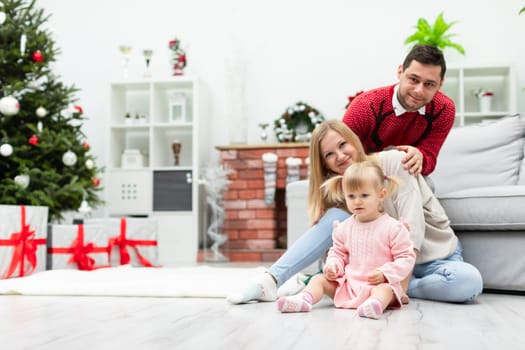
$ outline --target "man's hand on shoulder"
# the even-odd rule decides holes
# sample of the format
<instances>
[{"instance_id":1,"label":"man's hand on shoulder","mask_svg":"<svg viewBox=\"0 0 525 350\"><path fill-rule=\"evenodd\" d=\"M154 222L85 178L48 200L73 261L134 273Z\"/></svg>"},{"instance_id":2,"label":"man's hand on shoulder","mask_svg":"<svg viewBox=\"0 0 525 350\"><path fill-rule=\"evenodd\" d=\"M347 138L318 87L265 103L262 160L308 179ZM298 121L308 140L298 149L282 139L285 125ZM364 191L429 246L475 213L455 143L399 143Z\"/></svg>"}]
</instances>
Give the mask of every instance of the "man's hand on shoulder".
<instances>
[{"instance_id":1,"label":"man's hand on shoulder","mask_svg":"<svg viewBox=\"0 0 525 350\"><path fill-rule=\"evenodd\" d=\"M395 146L397 150L405 152L406 154L402 160L403 167L411 174L415 176L421 174L423 167L423 156L419 149L413 146L403 145L399 146Z\"/></svg>"}]
</instances>

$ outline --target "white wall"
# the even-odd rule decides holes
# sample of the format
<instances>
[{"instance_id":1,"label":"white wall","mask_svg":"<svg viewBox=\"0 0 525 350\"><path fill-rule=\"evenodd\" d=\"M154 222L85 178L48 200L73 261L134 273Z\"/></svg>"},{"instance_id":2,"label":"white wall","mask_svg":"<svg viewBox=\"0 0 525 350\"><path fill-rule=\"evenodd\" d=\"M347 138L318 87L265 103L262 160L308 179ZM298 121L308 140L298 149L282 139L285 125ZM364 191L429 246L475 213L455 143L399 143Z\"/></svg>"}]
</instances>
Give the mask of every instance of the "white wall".
<instances>
[{"instance_id":1,"label":"white wall","mask_svg":"<svg viewBox=\"0 0 525 350\"><path fill-rule=\"evenodd\" d=\"M411 34L419 16L432 20L443 10L446 19L458 21L451 30L459 35L454 39L463 45L467 52L465 57L448 50L444 52L450 65L472 65L513 64L518 75L518 111L525 112L523 87L525 83L525 16L518 16L519 10L525 5L525 1L505 0L494 1L420 0L374 0L362 1L340 0L273 0L259 1L225 0L221 1L205 0L37 0L37 5L51 15L49 25L62 52L55 67L65 83L80 87L79 101L90 120L85 123L85 131L99 164L105 165L106 132L100 132L107 124L109 109L109 81L121 79L122 67L118 45L129 44L134 48L131 66L131 76L139 79L144 67L141 49L153 48L152 70L155 78L169 77L170 73L168 42L174 35L180 38L188 56L187 74L198 76L207 90L208 124L210 131L209 158L217 157L214 145L223 145L239 138L232 134L239 131L237 119L231 117L233 101L239 101L239 91L230 89L233 83L243 81L245 87L241 105L247 118L247 142L258 142L258 122L272 122L290 105L301 99L317 108L329 118L341 118L347 97L359 90L396 82L396 69L407 51L402 41Z\"/></svg>"}]
</instances>

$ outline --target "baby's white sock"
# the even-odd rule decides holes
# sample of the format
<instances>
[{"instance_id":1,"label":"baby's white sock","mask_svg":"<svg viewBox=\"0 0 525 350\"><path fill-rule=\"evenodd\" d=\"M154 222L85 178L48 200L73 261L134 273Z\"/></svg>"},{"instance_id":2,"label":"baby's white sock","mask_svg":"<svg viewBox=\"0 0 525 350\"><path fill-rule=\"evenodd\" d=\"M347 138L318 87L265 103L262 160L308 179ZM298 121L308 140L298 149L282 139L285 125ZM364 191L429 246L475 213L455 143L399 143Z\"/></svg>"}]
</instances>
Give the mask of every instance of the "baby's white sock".
<instances>
[{"instance_id":1,"label":"baby's white sock","mask_svg":"<svg viewBox=\"0 0 525 350\"><path fill-rule=\"evenodd\" d=\"M288 296L279 298L277 302L277 309L283 313L302 312L307 312L311 311L312 306L313 298L312 294L308 291L303 291L298 294L292 296Z\"/></svg>"},{"instance_id":2,"label":"baby's white sock","mask_svg":"<svg viewBox=\"0 0 525 350\"><path fill-rule=\"evenodd\" d=\"M359 316L364 317L376 319L380 318L383 312L382 306L380 300L374 297L370 297L362 303L357 309Z\"/></svg>"},{"instance_id":3,"label":"baby's white sock","mask_svg":"<svg viewBox=\"0 0 525 350\"><path fill-rule=\"evenodd\" d=\"M255 280L251 282L244 286L241 290L232 293L227 296L227 301L233 304L247 303L251 301L275 301L277 293L277 286L272 276L268 273L264 273Z\"/></svg>"}]
</instances>

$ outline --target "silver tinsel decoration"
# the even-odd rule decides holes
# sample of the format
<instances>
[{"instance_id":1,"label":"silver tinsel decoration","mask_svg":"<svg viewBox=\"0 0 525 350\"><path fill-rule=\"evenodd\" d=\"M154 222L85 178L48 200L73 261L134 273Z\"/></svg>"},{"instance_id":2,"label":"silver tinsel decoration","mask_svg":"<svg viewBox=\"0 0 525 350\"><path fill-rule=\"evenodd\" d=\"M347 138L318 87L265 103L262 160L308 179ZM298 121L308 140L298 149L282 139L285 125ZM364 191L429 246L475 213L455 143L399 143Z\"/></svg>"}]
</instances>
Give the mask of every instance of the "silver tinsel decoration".
<instances>
[{"instance_id":1,"label":"silver tinsel decoration","mask_svg":"<svg viewBox=\"0 0 525 350\"><path fill-rule=\"evenodd\" d=\"M205 257L205 261L215 262L228 261L227 257L220 252L220 246L226 242L229 237L220 231L224 221L225 214L222 205L224 191L226 190L230 182L227 177L229 174L233 173L233 168L221 165L219 166L209 166L203 169L203 175L199 183L203 184L206 190L207 197L207 202L211 210L211 221L208 227L207 234L213 242L210 248L211 252L211 255Z\"/></svg>"}]
</instances>

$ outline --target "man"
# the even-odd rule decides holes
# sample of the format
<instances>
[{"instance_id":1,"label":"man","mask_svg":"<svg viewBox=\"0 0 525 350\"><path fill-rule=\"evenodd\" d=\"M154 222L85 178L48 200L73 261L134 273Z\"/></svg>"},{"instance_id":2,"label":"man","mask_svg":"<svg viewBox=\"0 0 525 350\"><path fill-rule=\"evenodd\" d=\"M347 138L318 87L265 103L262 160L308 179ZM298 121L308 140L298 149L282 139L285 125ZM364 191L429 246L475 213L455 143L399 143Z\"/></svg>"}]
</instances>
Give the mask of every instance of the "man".
<instances>
[{"instance_id":1,"label":"man","mask_svg":"<svg viewBox=\"0 0 525 350\"><path fill-rule=\"evenodd\" d=\"M356 96L349 105L342 120L360 137L367 153L379 151L394 145L399 150L406 152L403 162L404 168L414 175L428 175L435 169L437 156L444 142L454 123L455 113L455 105L451 99L439 91L443 84L446 70L446 64L442 52L436 47L428 45L415 45L398 68L399 83L394 85L379 88L362 93Z\"/></svg>"}]
</instances>

